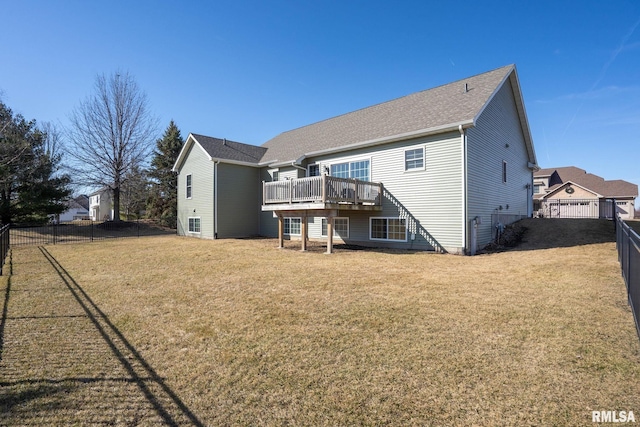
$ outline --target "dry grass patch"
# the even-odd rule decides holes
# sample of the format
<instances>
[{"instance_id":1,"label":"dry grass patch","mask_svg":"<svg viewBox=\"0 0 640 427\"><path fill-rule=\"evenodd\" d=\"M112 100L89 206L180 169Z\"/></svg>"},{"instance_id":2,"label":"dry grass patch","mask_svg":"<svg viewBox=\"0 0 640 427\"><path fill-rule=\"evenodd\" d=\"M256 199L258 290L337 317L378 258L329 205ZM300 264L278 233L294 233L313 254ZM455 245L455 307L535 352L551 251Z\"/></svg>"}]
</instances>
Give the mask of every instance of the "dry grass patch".
<instances>
[{"instance_id":1,"label":"dry grass patch","mask_svg":"<svg viewBox=\"0 0 640 427\"><path fill-rule=\"evenodd\" d=\"M532 223L520 250L473 257L404 252L342 251L326 256L319 249L305 253L294 250L276 250L274 240L233 240L205 241L173 236L47 248L182 401L206 425L374 425L498 425L511 424L568 425L590 424L592 409L633 410L640 417L640 347L627 302L614 244L606 241L607 230L584 223L582 229L595 243L553 248L549 238L530 230L553 225L553 221ZM42 256L36 248L14 250L15 262L40 264ZM590 243L583 235L577 240Z\"/></svg>"}]
</instances>

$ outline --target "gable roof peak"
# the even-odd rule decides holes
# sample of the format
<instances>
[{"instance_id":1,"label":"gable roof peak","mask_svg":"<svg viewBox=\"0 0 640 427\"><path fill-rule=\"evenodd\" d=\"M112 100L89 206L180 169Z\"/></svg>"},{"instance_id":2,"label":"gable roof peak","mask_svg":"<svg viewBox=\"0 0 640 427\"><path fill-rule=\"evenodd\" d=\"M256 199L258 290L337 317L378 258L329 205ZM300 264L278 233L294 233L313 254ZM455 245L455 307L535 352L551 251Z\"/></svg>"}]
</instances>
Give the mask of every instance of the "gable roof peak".
<instances>
[{"instance_id":1,"label":"gable roof peak","mask_svg":"<svg viewBox=\"0 0 640 427\"><path fill-rule=\"evenodd\" d=\"M333 117L281 133L262 145L267 151L262 159L263 163L284 163L320 153L343 151L360 146L372 145L441 132L457 130L459 125L472 126L487 104L510 77L526 141L531 146L529 150L531 162L535 163L535 157L515 69L515 65L507 65L490 71L424 90Z\"/></svg>"}]
</instances>

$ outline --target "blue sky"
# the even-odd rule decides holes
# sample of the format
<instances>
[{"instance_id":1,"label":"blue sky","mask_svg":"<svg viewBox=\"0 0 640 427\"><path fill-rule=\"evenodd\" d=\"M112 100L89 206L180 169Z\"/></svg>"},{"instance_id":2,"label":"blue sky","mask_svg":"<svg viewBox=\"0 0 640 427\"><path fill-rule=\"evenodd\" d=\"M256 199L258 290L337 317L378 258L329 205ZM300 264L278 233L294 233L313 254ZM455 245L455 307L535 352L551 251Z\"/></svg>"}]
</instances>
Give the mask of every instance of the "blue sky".
<instances>
[{"instance_id":1,"label":"blue sky","mask_svg":"<svg viewBox=\"0 0 640 427\"><path fill-rule=\"evenodd\" d=\"M92 91L96 74L129 71L148 96L150 105L160 123L159 136L173 118L185 137L192 132L259 145L281 132L513 63L517 68L540 167L576 166L608 179L623 179L640 185L640 1L403 1L348 0L286 1L162 1L66 1L0 0L2 23L0 34L0 91L3 101L16 112L40 122L50 121L64 127L73 108Z\"/></svg>"}]
</instances>

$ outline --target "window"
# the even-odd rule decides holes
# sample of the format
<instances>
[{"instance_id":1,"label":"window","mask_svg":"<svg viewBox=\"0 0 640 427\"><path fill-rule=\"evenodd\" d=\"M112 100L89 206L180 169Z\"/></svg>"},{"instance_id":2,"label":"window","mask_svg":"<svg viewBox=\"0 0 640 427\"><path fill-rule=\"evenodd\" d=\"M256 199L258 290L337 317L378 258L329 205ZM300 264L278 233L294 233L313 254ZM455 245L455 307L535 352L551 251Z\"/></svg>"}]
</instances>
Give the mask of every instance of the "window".
<instances>
[{"instance_id":1,"label":"window","mask_svg":"<svg viewBox=\"0 0 640 427\"><path fill-rule=\"evenodd\" d=\"M318 176L320 175L320 169L318 164L312 164L308 166L308 175L309 177Z\"/></svg>"},{"instance_id":2,"label":"window","mask_svg":"<svg viewBox=\"0 0 640 427\"><path fill-rule=\"evenodd\" d=\"M502 163L502 181L503 183L507 183L507 163L508 162L504 161Z\"/></svg>"},{"instance_id":3,"label":"window","mask_svg":"<svg viewBox=\"0 0 640 427\"><path fill-rule=\"evenodd\" d=\"M406 241L407 239L406 220L399 218L370 218L370 240Z\"/></svg>"},{"instance_id":4,"label":"window","mask_svg":"<svg viewBox=\"0 0 640 427\"><path fill-rule=\"evenodd\" d=\"M201 231L201 219L198 217L189 217L188 220L188 232L193 233L200 233Z\"/></svg>"},{"instance_id":5,"label":"window","mask_svg":"<svg viewBox=\"0 0 640 427\"><path fill-rule=\"evenodd\" d=\"M272 173L272 181L279 181L279 171L275 170Z\"/></svg>"},{"instance_id":6,"label":"window","mask_svg":"<svg viewBox=\"0 0 640 427\"><path fill-rule=\"evenodd\" d=\"M301 235L301 218L289 218L284 218L283 230L283 234L294 235Z\"/></svg>"},{"instance_id":7,"label":"window","mask_svg":"<svg viewBox=\"0 0 640 427\"><path fill-rule=\"evenodd\" d=\"M534 194L538 194L542 192L542 189L543 185L541 184L534 184Z\"/></svg>"},{"instance_id":8,"label":"window","mask_svg":"<svg viewBox=\"0 0 640 427\"><path fill-rule=\"evenodd\" d=\"M188 198L188 199L192 197L192 175L187 175L186 178L186 198Z\"/></svg>"},{"instance_id":9,"label":"window","mask_svg":"<svg viewBox=\"0 0 640 427\"><path fill-rule=\"evenodd\" d=\"M414 170L424 170L424 148L419 148L417 149L405 150L405 171Z\"/></svg>"},{"instance_id":10,"label":"window","mask_svg":"<svg viewBox=\"0 0 640 427\"><path fill-rule=\"evenodd\" d=\"M340 163L342 164L337 164L331 165L331 176L337 177L340 178L349 178L349 163Z\"/></svg>"},{"instance_id":11,"label":"window","mask_svg":"<svg viewBox=\"0 0 640 427\"><path fill-rule=\"evenodd\" d=\"M349 237L349 217L334 217L334 224L333 235L338 237L347 238ZM322 217L322 227L321 236L327 236L327 219Z\"/></svg>"},{"instance_id":12,"label":"window","mask_svg":"<svg viewBox=\"0 0 640 427\"><path fill-rule=\"evenodd\" d=\"M331 176L342 178L353 178L364 181L370 181L370 160L361 160L359 161L348 162L336 164L331 165Z\"/></svg>"}]
</instances>

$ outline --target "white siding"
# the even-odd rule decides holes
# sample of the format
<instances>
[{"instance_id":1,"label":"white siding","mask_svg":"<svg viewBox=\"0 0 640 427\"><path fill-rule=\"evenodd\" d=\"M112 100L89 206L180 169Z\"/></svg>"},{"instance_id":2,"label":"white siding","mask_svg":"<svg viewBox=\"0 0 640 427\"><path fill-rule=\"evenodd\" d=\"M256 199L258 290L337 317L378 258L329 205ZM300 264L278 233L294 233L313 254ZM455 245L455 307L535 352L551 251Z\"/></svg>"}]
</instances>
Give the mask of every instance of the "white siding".
<instances>
[{"instance_id":1,"label":"white siding","mask_svg":"<svg viewBox=\"0 0 640 427\"><path fill-rule=\"evenodd\" d=\"M519 215L526 216L528 212L528 201L531 197L532 189L526 189L527 184L532 185L532 172L528 167L528 157L522 130L518 116L511 86L508 80L494 97L478 119L475 127L467 130L468 152L468 210L467 225L476 216L480 217L482 222L478 230L478 246L482 247L491 241L496 226L492 222L492 214L503 214L507 219ZM507 163L507 183L503 182L502 171L503 160Z\"/></svg>"}]
</instances>

